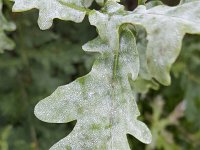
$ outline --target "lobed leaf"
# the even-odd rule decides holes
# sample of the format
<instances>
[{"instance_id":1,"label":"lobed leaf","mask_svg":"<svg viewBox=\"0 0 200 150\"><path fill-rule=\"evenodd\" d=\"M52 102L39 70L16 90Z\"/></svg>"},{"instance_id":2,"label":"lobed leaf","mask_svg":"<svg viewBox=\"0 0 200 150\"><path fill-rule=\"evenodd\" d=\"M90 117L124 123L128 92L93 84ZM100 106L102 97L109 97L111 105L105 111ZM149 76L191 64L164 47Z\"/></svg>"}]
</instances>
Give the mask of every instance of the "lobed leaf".
<instances>
[{"instance_id":1,"label":"lobed leaf","mask_svg":"<svg viewBox=\"0 0 200 150\"><path fill-rule=\"evenodd\" d=\"M101 150L119 150L130 149L127 141L126 134L131 134L144 143L151 143L151 135L147 127L141 122L137 120L139 113L135 100L135 92L145 91L152 86L156 89L157 85L153 78L165 85L170 84L170 77L169 73L171 66L179 55L183 36L187 33L195 34L200 32L200 27L198 26L200 22L200 1L195 1L184 3L175 7L161 5L151 8L140 5L135 11L131 12L125 11L123 6L114 1L107 1L104 8L100 11L94 10L89 13L89 20L92 25L96 26L99 34L97 38L83 46L84 50L90 52L97 52L101 54L97 59L90 73L65 86L60 87L50 96L38 103L35 109L35 115L42 121L56 123L64 123L76 120L78 121L73 131L66 137L52 147L52 149L59 150L65 149L86 150L94 149ZM47 1L37 0L30 1L20 0L15 0L14 10L24 10L34 8L40 9L39 25L43 29L50 27L54 18L78 22L82 21L86 13L86 9L91 4L92 0L83 2L79 0L74 1L64 0L62 3L56 0ZM134 34L129 29L129 24L136 26L141 26L146 29L148 42L147 47L139 47L139 53L137 50L136 42ZM134 81L132 90L130 81Z\"/></svg>"},{"instance_id":2,"label":"lobed leaf","mask_svg":"<svg viewBox=\"0 0 200 150\"><path fill-rule=\"evenodd\" d=\"M139 25L143 26L147 32L147 38L148 42L146 54L148 68L151 74L152 78L154 78L164 85L170 85L170 76L169 74L171 66L174 63L180 52L182 40L186 33L195 34L200 34L200 15L200 1L195 1L182 4L175 7L171 7L163 5L156 6L150 9L146 9L146 7L141 5L133 12L129 12L123 11L123 7L120 5L112 2L108 2L105 9L113 8L107 11L110 13L108 14L97 11L90 12L89 19L91 24L97 27L100 37L108 41L111 46L111 49L115 50L119 45L118 41L119 37L118 31L120 27L124 24L128 24Z\"/></svg>"},{"instance_id":3,"label":"lobed leaf","mask_svg":"<svg viewBox=\"0 0 200 150\"><path fill-rule=\"evenodd\" d=\"M99 37L83 46L83 50L97 52L102 53L96 61L91 72L87 75L74 81L68 85L60 87L50 96L38 103L35 109L35 115L40 119L46 122L59 123L64 123L76 120L78 121L74 129L67 137L63 139L51 148L56 150L73 149L80 150L91 149L102 150L106 149L115 150L130 150L127 139L126 134L131 134L144 143L151 143L151 134L147 127L141 122L137 120L139 113L135 100L134 95L132 92L128 78L131 74L132 80L136 80L139 70L139 58L136 47L134 35L129 30L123 30L120 35L120 48L115 56L110 49L109 45L102 41Z\"/></svg>"},{"instance_id":4,"label":"lobed leaf","mask_svg":"<svg viewBox=\"0 0 200 150\"><path fill-rule=\"evenodd\" d=\"M86 12L86 8L90 6L93 0L14 0L15 3L13 7L13 11L16 12L26 11L31 9L35 8L39 9L39 16L38 23L41 29L47 29L51 27L54 19L57 18L62 20L78 22L82 22L83 18L84 19ZM104 2L104 0L96 0L97 2L98 3L102 5Z\"/></svg>"}]
</instances>

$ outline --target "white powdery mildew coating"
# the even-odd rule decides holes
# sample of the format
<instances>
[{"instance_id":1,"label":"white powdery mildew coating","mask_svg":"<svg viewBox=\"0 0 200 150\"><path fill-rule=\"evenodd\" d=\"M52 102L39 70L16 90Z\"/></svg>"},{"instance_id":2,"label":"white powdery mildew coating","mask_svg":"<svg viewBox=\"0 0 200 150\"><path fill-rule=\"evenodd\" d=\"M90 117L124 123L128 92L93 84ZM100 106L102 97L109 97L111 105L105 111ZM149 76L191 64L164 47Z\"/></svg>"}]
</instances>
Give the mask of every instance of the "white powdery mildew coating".
<instances>
[{"instance_id":1,"label":"white powdery mildew coating","mask_svg":"<svg viewBox=\"0 0 200 150\"><path fill-rule=\"evenodd\" d=\"M71 133L65 138L60 141L51 148L53 150L64 150L68 149L77 150L126 150L130 149L126 136L128 133L134 136L141 141L145 143L151 143L151 134L147 127L141 122L137 120L139 113L128 79L128 75L131 74L133 79L136 79L139 71L139 57L135 46L136 42L133 35L130 31L125 30L121 32L120 47L118 51L118 60L115 76L113 74L113 68L115 65L115 58L112 51L108 51L110 48L98 37L87 44L83 46L84 50L100 52L101 54L94 64L92 71L87 75L76 80L70 84L59 88L50 96L43 100L36 106L35 111L36 116L43 121L50 122L65 123L73 120L77 120L77 124ZM106 48L103 52L101 48Z\"/></svg>"},{"instance_id":2,"label":"white powdery mildew coating","mask_svg":"<svg viewBox=\"0 0 200 150\"><path fill-rule=\"evenodd\" d=\"M200 33L200 29L199 25L200 21L200 1L188 2L176 7L160 6L147 10L144 6L140 6L133 12L124 11L122 6L112 1L108 1L102 12L96 11L92 11L89 15L90 24L97 27L99 35L96 39L87 43L83 48L85 51L94 52L98 52L101 54L96 61L91 72L87 75L74 81L70 84L60 87L50 96L38 103L35 109L36 116L43 121L55 123L64 123L76 120L78 121L73 131L66 137L52 147L53 150L95 150L126 150L130 149L127 141L126 134L128 133L134 136L142 142L147 143L151 143L151 134L145 124L137 120L139 113L129 82L128 77L130 74L133 80L137 79L139 71L139 59L134 36L129 30L121 25L129 23L135 25L141 25L146 29L148 42L146 53L147 53L147 66L152 78L154 77L160 82L166 85L170 83L169 71L172 64L175 60L179 53L182 39L185 33ZM15 0L15 10L21 10L16 8L22 2L23 9L38 8L40 11L40 19L45 22L40 27L45 28L51 25L53 18L59 18L65 20L76 20L80 21L84 16L83 12L65 6L55 0L47 1L39 1L35 0L28 2L24 0ZM81 1L76 1L76 4L85 6L90 4L91 1L86 1L89 3L77 3ZM73 1L66 0L65 3L73 3ZM51 11L56 8L56 13ZM64 15L68 11L67 17ZM171 34L164 34L168 32Z\"/></svg>"},{"instance_id":3,"label":"white powdery mildew coating","mask_svg":"<svg viewBox=\"0 0 200 150\"><path fill-rule=\"evenodd\" d=\"M141 25L146 29L147 33L147 38L148 42L147 49L147 53L148 67L151 75L161 83L165 85L170 85L170 77L169 73L171 66L175 61L180 52L182 39L186 33L196 34L196 33L200 34L200 1L194 1L192 2L188 2L182 5L178 5L177 7L172 7L161 5L147 10L145 6L139 6L135 11L131 12L127 12L122 10L120 5L112 3L110 5L116 9L121 10L118 12L110 15L98 12L99 11L92 12L90 16L89 16L91 24L96 26L98 29L100 37L108 40L111 46L114 51L119 46L118 44L119 36L118 31L121 25L129 23L135 25ZM106 27L101 25L106 23ZM108 5L106 8L110 8ZM165 34L169 32L171 34Z\"/></svg>"},{"instance_id":4,"label":"white powdery mildew coating","mask_svg":"<svg viewBox=\"0 0 200 150\"><path fill-rule=\"evenodd\" d=\"M13 11L17 12L29 10L35 8L39 9L39 16L38 23L41 29L47 29L52 26L53 20L53 19L57 18L63 20L68 20L76 22L80 22L84 19L85 15L85 13L86 12L75 9L69 7L63 4L58 0L14 0L15 2L14 6L13 7ZM74 4L75 5L76 3L76 6L84 7L84 3L80 0L63 0L64 3ZM86 6L90 5L92 3L87 1Z\"/></svg>"},{"instance_id":5,"label":"white powdery mildew coating","mask_svg":"<svg viewBox=\"0 0 200 150\"><path fill-rule=\"evenodd\" d=\"M85 10L84 12L84 8L88 8L92 3L95 0L13 0L15 3L13 7L13 11L16 12L26 11L34 8L39 9L39 17L38 21L39 27L43 30L47 29L51 27L54 19L57 18L62 20L78 22L82 22L83 18L84 19L86 12ZM103 6L104 0L96 0L97 3Z\"/></svg>"},{"instance_id":6,"label":"white powdery mildew coating","mask_svg":"<svg viewBox=\"0 0 200 150\"><path fill-rule=\"evenodd\" d=\"M200 33L200 16L197 14L200 14L200 2L192 2L194 3L189 3L175 7L162 6L158 6L154 8L147 10L143 10L143 12L133 13L134 16L128 15L126 19L134 23L136 22L140 24L146 28L147 32L148 45L147 46L147 53L148 67L153 77L163 84L168 85L170 84L170 76L169 72L172 64L174 63L180 52L182 40L186 33ZM135 16L140 16L138 20L133 18L138 18ZM169 32L171 34L165 34Z\"/></svg>"}]
</instances>

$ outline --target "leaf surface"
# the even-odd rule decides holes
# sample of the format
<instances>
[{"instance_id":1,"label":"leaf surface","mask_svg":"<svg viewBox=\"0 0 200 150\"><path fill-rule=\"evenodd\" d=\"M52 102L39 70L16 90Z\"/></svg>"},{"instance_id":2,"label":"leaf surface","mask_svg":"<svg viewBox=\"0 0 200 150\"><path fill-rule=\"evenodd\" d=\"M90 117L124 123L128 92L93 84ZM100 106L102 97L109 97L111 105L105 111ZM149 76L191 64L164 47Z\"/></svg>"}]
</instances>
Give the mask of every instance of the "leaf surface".
<instances>
[{"instance_id":1,"label":"leaf surface","mask_svg":"<svg viewBox=\"0 0 200 150\"><path fill-rule=\"evenodd\" d=\"M90 6L93 0L85 1L75 1L65 0L61 2L56 0L47 1L37 0L30 1L20 0L15 0L14 10L26 10L34 8L38 8L40 12L39 24L42 29L50 27L54 18L78 22L82 21L86 13L88 14L90 23L96 27L99 35L97 38L83 46L84 51L101 53L95 62L91 72L87 75L78 79L67 85L60 87L50 96L38 103L35 109L35 115L42 121L54 123L66 123L77 119L77 123L73 131L66 137L52 147L52 149L59 150L65 149L82 150L125 150L130 149L127 141L126 134L131 134L144 143L151 143L151 135L147 127L141 122L137 120L139 113L135 99L135 92L140 92L145 91L152 86L156 89L158 84L152 79L155 79L165 85L170 85L170 76L169 74L171 66L175 61L179 54L183 38L186 33L196 34L200 33L200 8L200 1L185 2L175 7L161 5L151 8L140 5L135 11L131 12L125 11L123 6L114 1L107 1L105 7L100 11L95 10L88 12L86 8ZM138 47L138 52L134 34L129 30L130 24L137 28L136 26L141 26L146 30L147 36L147 43L146 47ZM134 81L132 90L130 81Z\"/></svg>"},{"instance_id":2,"label":"leaf surface","mask_svg":"<svg viewBox=\"0 0 200 150\"><path fill-rule=\"evenodd\" d=\"M99 37L82 47L87 51L102 53L96 61L91 72L87 75L74 81L70 84L65 86L59 87L53 94L42 101L36 106L35 111L36 116L45 122L62 123L70 122L77 119L77 123L73 131L65 138L52 147L52 149L61 150L61 149L90 150L96 149L101 150L119 150L130 149L128 143L126 135L128 133L134 136L143 142L150 143L151 139L151 135L147 127L141 122L137 120L139 113L135 100L134 95L131 90L128 78L131 74L132 79L136 79L139 71L139 59L136 47L135 39L133 35L130 31L125 30L121 32L120 44L120 48L116 55L114 55L107 44L102 41Z\"/></svg>"},{"instance_id":3,"label":"leaf surface","mask_svg":"<svg viewBox=\"0 0 200 150\"><path fill-rule=\"evenodd\" d=\"M119 41L118 29L124 24L130 24L143 26L147 32L147 37L148 43L146 52L147 62L148 68L151 74L152 78L154 78L164 85L170 85L170 76L169 74L171 66L174 63L180 52L182 40L186 33L195 34L200 34L200 15L200 1L195 1L193 2L189 2L175 7L171 7L163 5L156 6L150 9L146 9L146 7L141 5L134 12L129 12L123 11L123 7L118 4L112 2L108 2L106 9L112 7L112 10L106 10L111 14L102 13L98 11L94 11L90 13L89 17L91 24L97 27L101 38L107 40L113 49L117 49L119 46L118 39ZM115 6L117 11L113 12Z\"/></svg>"},{"instance_id":4,"label":"leaf surface","mask_svg":"<svg viewBox=\"0 0 200 150\"><path fill-rule=\"evenodd\" d=\"M57 18L62 20L78 22L82 22L82 21L84 18L86 13L86 9L85 8L89 7L93 1L94 0L14 0L15 3L13 7L13 11L16 12L26 11L31 9L36 8L39 10L39 16L38 23L41 29L47 29L51 27L54 19ZM103 4L104 2L104 0L95 0L98 2L96 3Z\"/></svg>"}]
</instances>

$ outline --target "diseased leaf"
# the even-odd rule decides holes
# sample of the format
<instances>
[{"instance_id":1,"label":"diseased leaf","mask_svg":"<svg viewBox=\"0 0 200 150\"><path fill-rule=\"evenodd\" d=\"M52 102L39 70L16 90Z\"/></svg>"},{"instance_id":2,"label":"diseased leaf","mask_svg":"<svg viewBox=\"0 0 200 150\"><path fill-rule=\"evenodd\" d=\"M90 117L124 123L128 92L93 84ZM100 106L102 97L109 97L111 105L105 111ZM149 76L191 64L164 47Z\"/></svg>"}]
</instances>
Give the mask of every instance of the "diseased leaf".
<instances>
[{"instance_id":1,"label":"diseased leaf","mask_svg":"<svg viewBox=\"0 0 200 150\"><path fill-rule=\"evenodd\" d=\"M140 69L138 79L137 77L136 81L131 81L131 84L133 88L133 92L134 91L138 93L147 93L151 88L157 90L159 88L159 84L155 81L153 80L151 75L148 69L146 54L148 40L147 42L146 37L146 33L144 29L139 26L135 26L134 31L135 29L137 41L137 47L139 51Z\"/></svg>"},{"instance_id":2,"label":"diseased leaf","mask_svg":"<svg viewBox=\"0 0 200 150\"><path fill-rule=\"evenodd\" d=\"M14 0L15 3L13 7L13 11L15 12L19 12L29 10L35 8L39 9L39 16L38 23L41 29L47 29L51 27L53 22L53 19L57 18L63 20L78 22L82 22L83 18L84 19L86 12L85 8L89 7L91 4L93 0ZM104 2L104 0L95 0L98 2L96 3L103 4Z\"/></svg>"},{"instance_id":3,"label":"diseased leaf","mask_svg":"<svg viewBox=\"0 0 200 150\"><path fill-rule=\"evenodd\" d=\"M101 55L96 61L90 73L84 77L80 78L68 85L60 87L50 96L45 99L38 104L35 109L35 115L40 119L46 122L59 123L64 123L76 120L78 121L73 131L65 138L52 147L52 149L62 150L61 149L87 150L91 149L102 150L106 149L115 150L126 150L130 149L127 140L126 134L131 134L144 143L151 143L151 135L147 127L141 122L137 120L139 113L136 103L134 100L134 94L132 93L128 78L129 74L131 75L132 79L136 79L139 71L139 59L133 34L129 31L125 31L122 31L120 41L120 48L114 56L109 46L103 41L99 37L82 47L84 50L88 51L101 53Z\"/></svg>"},{"instance_id":4,"label":"diseased leaf","mask_svg":"<svg viewBox=\"0 0 200 150\"><path fill-rule=\"evenodd\" d=\"M41 29L47 29L52 25L53 21L54 18L58 18L64 20L71 20L75 22L81 22L83 19L85 15L85 12L80 10L77 10L72 7L67 7L59 2L58 0L19 0L15 0L15 3L13 7L13 11L16 12L24 11L29 10L35 8L39 9L39 16L38 23ZM76 0L75 3L80 6L83 6L79 0ZM69 2L73 7L74 3L72 1L68 0L65 1Z\"/></svg>"},{"instance_id":5,"label":"diseased leaf","mask_svg":"<svg viewBox=\"0 0 200 150\"><path fill-rule=\"evenodd\" d=\"M200 1L198 0L181 0L180 3L181 4L188 3L189 2Z\"/></svg>"},{"instance_id":6,"label":"diseased leaf","mask_svg":"<svg viewBox=\"0 0 200 150\"><path fill-rule=\"evenodd\" d=\"M141 122L137 120L139 113L135 100L135 96L136 92L144 92L150 87L156 89L158 86L154 79L165 85L170 85L170 76L169 74L171 66L179 55L183 36L187 33L195 34L200 32L200 15L200 1L185 2L175 7L161 5L154 7L150 6L148 7L140 5L132 12L125 11L123 6L117 3L116 0L108 0L105 5L100 11L87 9L91 4L93 0L78 0L74 1L70 0L34 0L30 1L22 0L15 0L14 11L22 11L34 8L38 8L40 12L39 19L39 24L42 29L46 29L51 26L54 18L58 18L64 20L69 20L77 22L81 22L86 14L88 14L90 23L96 27L99 35L97 38L83 46L84 50L90 52L98 52L100 55L95 62L91 72L87 75L78 79L67 85L60 87L50 96L38 103L35 109L35 115L42 121L54 123L66 123L77 119L77 123L73 131L66 137L52 147L51 149L60 150L64 149L83 150L126 150L130 149L127 141L126 134L131 134L144 143L151 143L151 135L147 127ZM137 30L140 25L146 30L147 36L147 40L141 45L136 43L135 36L130 28L130 24L134 26ZM105 1L97 0L100 4Z\"/></svg>"},{"instance_id":7,"label":"diseased leaf","mask_svg":"<svg viewBox=\"0 0 200 150\"><path fill-rule=\"evenodd\" d=\"M97 26L101 38L107 40L113 49L117 49L119 46L118 42L119 37L118 35L118 31L121 25L130 23L130 24L143 26L147 32L147 41L148 39L147 52L146 50L148 68L153 78L165 85L170 85L170 76L169 74L171 66L175 61L180 51L181 47L181 43L185 33L189 33L194 34L200 33L200 16L199 18L200 10L200 1L195 1L193 2L187 3L175 7L171 7L163 5L160 5L147 10L144 6L140 6L133 12L127 12L122 9L120 5L112 2L107 3L108 6L105 8L114 7L119 7L118 12L111 12L115 9L112 9L109 15L98 11L94 11L90 13L89 17L91 24Z\"/></svg>"},{"instance_id":8,"label":"diseased leaf","mask_svg":"<svg viewBox=\"0 0 200 150\"><path fill-rule=\"evenodd\" d=\"M5 49L7 50L11 50L13 49L15 45L11 39L6 36L5 31L11 31L15 30L16 27L14 23L10 22L7 21L2 12L2 8L3 4L2 0L0 0L0 53L2 53Z\"/></svg>"},{"instance_id":9,"label":"diseased leaf","mask_svg":"<svg viewBox=\"0 0 200 150\"><path fill-rule=\"evenodd\" d=\"M147 9L160 5L165 5L161 2L163 1L157 0L153 0L148 2L145 4L145 5Z\"/></svg>"}]
</instances>

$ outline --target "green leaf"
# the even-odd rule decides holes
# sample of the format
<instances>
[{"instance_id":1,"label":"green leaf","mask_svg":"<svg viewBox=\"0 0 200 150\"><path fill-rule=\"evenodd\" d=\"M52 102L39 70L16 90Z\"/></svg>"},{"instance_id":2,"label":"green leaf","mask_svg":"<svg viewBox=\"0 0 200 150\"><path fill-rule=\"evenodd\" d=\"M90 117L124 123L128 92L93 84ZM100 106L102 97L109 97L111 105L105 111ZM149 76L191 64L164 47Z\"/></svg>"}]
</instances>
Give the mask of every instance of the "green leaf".
<instances>
[{"instance_id":1,"label":"green leaf","mask_svg":"<svg viewBox=\"0 0 200 150\"><path fill-rule=\"evenodd\" d=\"M7 50L11 50L13 49L15 45L11 39L6 36L5 31L11 31L15 30L16 27L14 23L10 22L7 21L2 12L2 8L3 4L2 0L0 0L0 53L2 53L5 49Z\"/></svg>"},{"instance_id":2,"label":"green leaf","mask_svg":"<svg viewBox=\"0 0 200 150\"><path fill-rule=\"evenodd\" d=\"M186 89L187 89L185 97L187 106L186 109L186 116L188 120L194 123L194 125L198 127L199 129L200 123L200 122L198 118L200 111L199 109L200 105L200 95L199 93L200 89L200 85L195 83L191 81L187 83L187 85Z\"/></svg>"},{"instance_id":3,"label":"green leaf","mask_svg":"<svg viewBox=\"0 0 200 150\"><path fill-rule=\"evenodd\" d=\"M127 140L126 134L131 134L144 143L151 143L151 135L147 127L141 122L136 119L140 114L137 107L134 96L132 92L128 78L131 76L133 80L136 79L139 71L139 58L136 47L134 35L129 30L123 30L120 35L120 48L114 56L109 46L103 41L99 37L83 46L84 51L97 52L102 53L97 59L90 73L84 77L80 78L65 86L60 87L50 96L38 103L35 109L35 115L40 119L46 122L59 123L64 123L76 120L78 121L73 131L65 138L51 148L59 150L64 149L95 149L102 150L107 149L122 150L126 150L130 149Z\"/></svg>"},{"instance_id":4,"label":"green leaf","mask_svg":"<svg viewBox=\"0 0 200 150\"><path fill-rule=\"evenodd\" d=\"M149 116L149 120L151 123L151 129L153 137L152 143L146 146L146 150L162 149L165 150L181 150L181 148L179 144L177 143L175 143L174 135L169 131L167 129L168 126L178 125L180 120L179 119L184 116L185 106L185 102L183 101L180 102L168 116L163 117L165 101L164 100L161 96L159 96L155 98L155 99L151 104L152 110L152 114L153 115Z\"/></svg>"}]
</instances>

